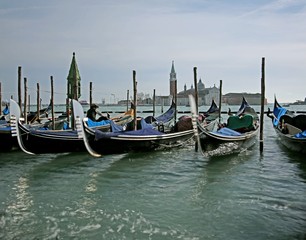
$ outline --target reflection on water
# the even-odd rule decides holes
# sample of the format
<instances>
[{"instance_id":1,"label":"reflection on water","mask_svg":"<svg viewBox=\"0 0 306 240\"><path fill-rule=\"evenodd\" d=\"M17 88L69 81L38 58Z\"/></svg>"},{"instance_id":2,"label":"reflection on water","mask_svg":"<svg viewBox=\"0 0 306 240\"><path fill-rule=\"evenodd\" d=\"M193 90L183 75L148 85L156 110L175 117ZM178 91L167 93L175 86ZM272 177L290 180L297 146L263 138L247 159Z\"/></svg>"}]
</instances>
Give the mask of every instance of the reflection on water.
<instances>
[{"instance_id":1,"label":"reflection on water","mask_svg":"<svg viewBox=\"0 0 306 240\"><path fill-rule=\"evenodd\" d=\"M11 215L15 215L16 217L20 216L22 218L26 216L27 212L31 206L32 205L32 201L31 197L27 191L28 187L29 187L28 183L28 179L24 177L20 177L18 180L18 181L13 189L14 191L15 189L16 198L15 202L11 202L9 206L8 205L8 210L10 210L10 213L14 213Z\"/></svg>"},{"instance_id":2,"label":"reflection on water","mask_svg":"<svg viewBox=\"0 0 306 240\"><path fill-rule=\"evenodd\" d=\"M239 144L236 142L228 142L230 143L226 143L218 144L218 146L213 146L212 144L208 144L203 153L204 156L206 157L221 156L238 153L241 149L239 148Z\"/></svg>"},{"instance_id":3,"label":"reflection on water","mask_svg":"<svg viewBox=\"0 0 306 240\"><path fill-rule=\"evenodd\" d=\"M27 191L29 187L28 183L28 179L25 177L19 177L16 182L12 188L11 196L8 196L9 199L7 205L4 216L2 217L2 221L1 228L5 230L10 226L9 230L13 236L17 237L21 234L23 230L20 230L20 224L25 225L32 225L31 220L29 220L33 217L33 213L31 212L31 208L33 205L33 199L30 193Z\"/></svg>"}]
</instances>

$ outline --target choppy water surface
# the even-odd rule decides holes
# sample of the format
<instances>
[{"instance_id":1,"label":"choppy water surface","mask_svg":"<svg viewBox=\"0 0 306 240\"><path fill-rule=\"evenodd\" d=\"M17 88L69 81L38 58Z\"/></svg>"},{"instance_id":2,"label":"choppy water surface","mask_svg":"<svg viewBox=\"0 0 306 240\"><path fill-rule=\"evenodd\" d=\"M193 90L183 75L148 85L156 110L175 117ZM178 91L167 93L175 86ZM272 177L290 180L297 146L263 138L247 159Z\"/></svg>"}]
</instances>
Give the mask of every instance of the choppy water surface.
<instances>
[{"instance_id":1,"label":"choppy water surface","mask_svg":"<svg viewBox=\"0 0 306 240\"><path fill-rule=\"evenodd\" d=\"M305 156L287 152L275 139L275 133L266 118L264 154L260 155L258 143L251 149L242 153L228 156L205 157L194 151L194 146L190 145L166 151L158 151L147 153L134 153L105 156L101 158L94 158L85 153L49 154L30 156L22 152L0 153L0 239L306 239L306 163Z\"/></svg>"}]
</instances>

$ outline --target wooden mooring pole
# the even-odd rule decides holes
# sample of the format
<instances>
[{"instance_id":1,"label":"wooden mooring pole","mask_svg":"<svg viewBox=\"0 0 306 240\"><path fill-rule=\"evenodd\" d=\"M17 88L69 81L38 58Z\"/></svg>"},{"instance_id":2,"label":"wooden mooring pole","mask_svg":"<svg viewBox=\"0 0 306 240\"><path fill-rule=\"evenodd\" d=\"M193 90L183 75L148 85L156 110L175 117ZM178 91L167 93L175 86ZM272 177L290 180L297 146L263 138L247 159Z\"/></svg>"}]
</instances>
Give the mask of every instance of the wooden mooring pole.
<instances>
[{"instance_id":1,"label":"wooden mooring pole","mask_svg":"<svg viewBox=\"0 0 306 240\"><path fill-rule=\"evenodd\" d=\"M127 90L127 96L126 101L127 99L126 107L126 111L130 110L129 109L129 90Z\"/></svg>"},{"instance_id":2,"label":"wooden mooring pole","mask_svg":"<svg viewBox=\"0 0 306 240\"><path fill-rule=\"evenodd\" d=\"M194 80L195 94L194 94L196 113L194 114L198 115L198 95L197 80L197 67L195 67L193 68L194 76ZM197 141L195 141L195 150L197 153L198 149L198 144L201 144ZM190 105L191 107L191 102Z\"/></svg>"},{"instance_id":3,"label":"wooden mooring pole","mask_svg":"<svg viewBox=\"0 0 306 240\"><path fill-rule=\"evenodd\" d=\"M165 112L163 110L164 102L164 98L162 98L161 109L161 113Z\"/></svg>"},{"instance_id":4,"label":"wooden mooring pole","mask_svg":"<svg viewBox=\"0 0 306 240\"><path fill-rule=\"evenodd\" d=\"M137 71L133 70L133 85L134 97L133 95L134 99L134 111L133 115L134 119L134 130L137 130L137 106L136 108L137 104L137 85L136 76L136 72Z\"/></svg>"},{"instance_id":5,"label":"wooden mooring pole","mask_svg":"<svg viewBox=\"0 0 306 240\"><path fill-rule=\"evenodd\" d=\"M66 99L66 111L68 126L67 125L68 129L71 125L70 120L70 102L68 96Z\"/></svg>"},{"instance_id":6,"label":"wooden mooring pole","mask_svg":"<svg viewBox=\"0 0 306 240\"><path fill-rule=\"evenodd\" d=\"M1 81L0 84L0 114L2 111L2 90Z\"/></svg>"},{"instance_id":7,"label":"wooden mooring pole","mask_svg":"<svg viewBox=\"0 0 306 240\"><path fill-rule=\"evenodd\" d=\"M195 67L193 68L194 74L194 81L195 95L194 95L196 106L196 111L198 115L198 108L199 104L198 103L198 94L197 79L197 67Z\"/></svg>"},{"instance_id":8,"label":"wooden mooring pole","mask_svg":"<svg viewBox=\"0 0 306 240\"><path fill-rule=\"evenodd\" d=\"M21 91L22 93L21 86L21 66L19 66L18 69L18 104L22 112L22 98Z\"/></svg>"},{"instance_id":9,"label":"wooden mooring pole","mask_svg":"<svg viewBox=\"0 0 306 240\"><path fill-rule=\"evenodd\" d=\"M88 87L90 87L89 94L89 103L91 107L92 103L92 82L90 82L90 86Z\"/></svg>"},{"instance_id":10,"label":"wooden mooring pole","mask_svg":"<svg viewBox=\"0 0 306 240\"><path fill-rule=\"evenodd\" d=\"M53 80L53 76L50 76L51 84L51 110L52 114L51 112L52 116L52 129L55 130L55 120L54 105L54 91Z\"/></svg>"},{"instance_id":11,"label":"wooden mooring pole","mask_svg":"<svg viewBox=\"0 0 306 240\"><path fill-rule=\"evenodd\" d=\"M155 94L155 90L154 88L153 95L153 116L155 116L155 99L156 101Z\"/></svg>"},{"instance_id":12,"label":"wooden mooring pole","mask_svg":"<svg viewBox=\"0 0 306 240\"><path fill-rule=\"evenodd\" d=\"M178 106L177 99L177 80L175 80L175 90L174 94L175 108L174 121L176 124L177 120L177 110L178 112L177 107Z\"/></svg>"},{"instance_id":13,"label":"wooden mooring pole","mask_svg":"<svg viewBox=\"0 0 306 240\"><path fill-rule=\"evenodd\" d=\"M261 75L262 73L261 80L261 104L260 121L260 152L263 152L263 144L264 146L263 140L264 142L263 138L264 120L264 111L265 93L265 59L263 56L262 60Z\"/></svg>"},{"instance_id":14,"label":"wooden mooring pole","mask_svg":"<svg viewBox=\"0 0 306 240\"><path fill-rule=\"evenodd\" d=\"M31 100L31 96L29 93L28 98L28 105L27 112L31 113L30 112Z\"/></svg>"},{"instance_id":15,"label":"wooden mooring pole","mask_svg":"<svg viewBox=\"0 0 306 240\"><path fill-rule=\"evenodd\" d=\"M221 120L221 112L222 98L222 80L220 80L219 95L219 123Z\"/></svg>"},{"instance_id":16,"label":"wooden mooring pole","mask_svg":"<svg viewBox=\"0 0 306 240\"><path fill-rule=\"evenodd\" d=\"M27 125L27 78L24 78L24 116L25 122Z\"/></svg>"},{"instance_id":17,"label":"wooden mooring pole","mask_svg":"<svg viewBox=\"0 0 306 240\"><path fill-rule=\"evenodd\" d=\"M37 106L38 120L39 122L40 116L39 114L40 110L40 86L38 82L37 85Z\"/></svg>"}]
</instances>

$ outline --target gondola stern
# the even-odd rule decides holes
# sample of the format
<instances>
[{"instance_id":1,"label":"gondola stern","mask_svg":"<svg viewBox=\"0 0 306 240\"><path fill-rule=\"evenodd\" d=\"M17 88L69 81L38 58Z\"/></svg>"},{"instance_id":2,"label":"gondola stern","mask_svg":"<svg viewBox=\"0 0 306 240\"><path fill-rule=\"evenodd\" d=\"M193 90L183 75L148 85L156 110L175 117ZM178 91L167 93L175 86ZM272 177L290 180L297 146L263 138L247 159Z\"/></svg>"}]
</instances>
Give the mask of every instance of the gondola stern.
<instances>
[{"instance_id":1,"label":"gondola stern","mask_svg":"<svg viewBox=\"0 0 306 240\"><path fill-rule=\"evenodd\" d=\"M28 151L25 147L20 133L19 128L21 117L20 119L21 113L20 108L18 104L12 99L10 99L10 109L11 107L10 119L11 133L12 137L17 137L17 141L19 146L22 151L30 155L35 155L35 153Z\"/></svg>"},{"instance_id":2,"label":"gondola stern","mask_svg":"<svg viewBox=\"0 0 306 240\"><path fill-rule=\"evenodd\" d=\"M85 129L85 125L84 121L86 120L84 117L83 107L82 106L78 101L74 100L72 100L73 107L73 111L76 127L77 132L80 139L83 139L84 144L86 149L91 156L96 157L102 157L102 155L93 150L90 145L89 142Z\"/></svg>"},{"instance_id":3,"label":"gondola stern","mask_svg":"<svg viewBox=\"0 0 306 240\"><path fill-rule=\"evenodd\" d=\"M194 98L193 95L190 94L189 97L190 106L192 117L192 124L195 140L195 150L197 151L199 147L201 152L202 152L198 127L198 114L196 106L196 103Z\"/></svg>"}]
</instances>

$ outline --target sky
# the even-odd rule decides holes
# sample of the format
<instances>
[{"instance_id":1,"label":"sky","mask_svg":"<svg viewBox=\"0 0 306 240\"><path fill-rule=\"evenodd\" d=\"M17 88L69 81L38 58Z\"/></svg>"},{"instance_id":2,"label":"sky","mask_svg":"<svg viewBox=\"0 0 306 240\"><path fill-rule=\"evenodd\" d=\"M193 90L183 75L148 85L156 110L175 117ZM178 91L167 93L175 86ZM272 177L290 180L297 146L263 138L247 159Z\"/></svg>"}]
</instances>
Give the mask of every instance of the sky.
<instances>
[{"instance_id":1,"label":"sky","mask_svg":"<svg viewBox=\"0 0 306 240\"><path fill-rule=\"evenodd\" d=\"M120 99L126 99L127 91L133 96L133 71L136 70L137 91L152 95L155 88L156 95L169 95L169 82L172 60L177 74L177 91L182 91L186 83L188 89L194 82L193 68L197 66L197 76L207 87L218 86L222 79L222 94L234 92L260 93L261 89L262 59L265 58L265 95L269 103L273 102L275 94L279 102L292 102L306 99L306 0L153 0L149 1L139 0L55 0L51 1L31 0L24 1L14 0L1 0L0 5L0 78L3 100L8 99L12 96L17 99L18 66L22 66L22 78L27 78L28 92L31 96L31 101L36 102L36 85L40 84L40 95L44 103L49 102L51 89L50 77L53 76L55 103L65 103L67 78L73 52L75 52L81 78L82 94L81 99L89 100L89 82L93 84L93 102L101 103L103 98L106 102L112 103Z\"/></svg>"}]
</instances>

